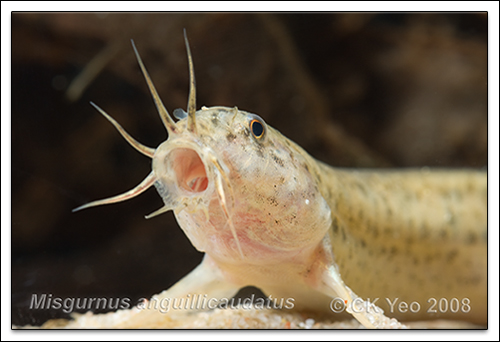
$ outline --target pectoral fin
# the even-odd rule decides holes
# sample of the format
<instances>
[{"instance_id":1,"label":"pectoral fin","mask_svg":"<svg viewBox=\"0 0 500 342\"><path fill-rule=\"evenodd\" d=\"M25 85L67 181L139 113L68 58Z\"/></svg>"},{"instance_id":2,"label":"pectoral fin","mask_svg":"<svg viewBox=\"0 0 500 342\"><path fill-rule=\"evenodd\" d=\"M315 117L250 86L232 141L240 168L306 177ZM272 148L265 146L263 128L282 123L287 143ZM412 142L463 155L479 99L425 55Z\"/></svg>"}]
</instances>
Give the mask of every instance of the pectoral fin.
<instances>
[{"instance_id":1,"label":"pectoral fin","mask_svg":"<svg viewBox=\"0 0 500 342\"><path fill-rule=\"evenodd\" d=\"M330 265L323 274L320 291L333 297L334 298L341 298L344 302L345 311L352 315L365 327L371 329L403 329L407 327L396 320L396 319L385 316L383 310L374 304L367 301L356 295L343 281L335 265Z\"/></svg>"}]
</instances>

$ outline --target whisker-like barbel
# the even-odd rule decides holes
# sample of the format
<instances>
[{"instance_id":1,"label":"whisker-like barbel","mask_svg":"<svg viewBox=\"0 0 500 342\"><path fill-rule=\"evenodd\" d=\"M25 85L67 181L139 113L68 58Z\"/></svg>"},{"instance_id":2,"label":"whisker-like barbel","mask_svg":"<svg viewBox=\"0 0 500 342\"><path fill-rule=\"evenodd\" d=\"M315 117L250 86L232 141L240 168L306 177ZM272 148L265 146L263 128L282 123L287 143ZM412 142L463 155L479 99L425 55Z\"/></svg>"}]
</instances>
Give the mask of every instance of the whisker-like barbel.
<instances>
[{"instance_id":1,"label":"whisker-like barbel","mask_svg":"<svg viewBox=\"0 0 500 342\"><path fill-rule=\"evenodd\" d=\"M149 75L144 65L137 49L133 40L131 40L132 45L137 59L146 81L152 95L153 99L161 118L163 123L167 130L169 134L174 133L178 130L175 122L169 114L166 108L163 104Z\"/></svg>"},{"instance_id":2,"label":"whisker-like barbel","mask_svg":"<svg viewBox=\"0 0 500 342\"><path fill-rule=\"evenodd\" d=\"M91 207L107 204L115 203L123 201L130 199L139 195L145 191L153 185L156 180L156 176L152 171L141 183L134 188L130 190L125 193L112 197L104 199L91 202L83 205L72 210L74 212Z\"/></svg>"},{"instance_id":3,"label":"whisker-like barbel","mask_svg":"<svg viewBox=\"0 0 500 342\"><path fill-rule=\"evenodd\" d=\"M195 115L196 111L196 85L194 71L194 67L190 48L186 32L184 28L184 36L187 53L188 57L189 69L190 85L187 111L188 111L187 127L189 131L195 134L197 133L196 124L196 119Z\"/></svg>"},{"instance_id":4,"label":"whisker-like barbel","mask_svg":"<svg viewBox=\"0 0 500 342\"><path fill-rule=\"evenodd\" d=\"M103 110L93 102L89 103L94 107L109 121L110 121L128 143L138 151L143 154L152 159L155 152L155 149L146 146L140 143L132 137L129 133L125 131L121 125Z\"/></svg>"},{"instance_id":5,"label":"whisker-like barbel","mask_svg":"<svg viewBox=\"0 0 500 342\"><path fill-rule=\"evenodd\" d=\"M231 216L228 209L225 193L223 189L222 176L218 171L214 180L216 184L217 192L218 197L221 209L226 219L226 223L229 227L231 233L234 239L240 256L244 259L245 257L240 244L237 234L236 230L232 221Z\"/></svg>"},{"instance_id":6,"label":"whisker-like barbel","mask_svg":"<svg viewBox=\"0 0 500 342\"><path fill-rule=\"evenodd\" d=\"M157 210L145 216L146 219L149 219L155 217L168 211L172 210L172 208L167 206L163 206Z\"/></svg>"}]
</instances>

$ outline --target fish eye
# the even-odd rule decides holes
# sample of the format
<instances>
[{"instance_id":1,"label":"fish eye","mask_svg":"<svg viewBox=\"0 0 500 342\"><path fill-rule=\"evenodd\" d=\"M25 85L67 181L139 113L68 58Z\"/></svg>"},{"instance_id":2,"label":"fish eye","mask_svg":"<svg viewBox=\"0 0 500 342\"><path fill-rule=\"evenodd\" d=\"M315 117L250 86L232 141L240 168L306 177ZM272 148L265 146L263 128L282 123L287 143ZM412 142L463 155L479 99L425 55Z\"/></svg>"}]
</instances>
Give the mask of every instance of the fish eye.
<instances>
[{"instance_id":1,"label":"fish eye","mask_svg":"<svg viewBox=\"0 0 500 342\"><path fill-rule=\"evenodd\" d=\"M252 119L250 123L250 128L252 133L256 139L261 139L264 135L265 131L263 123L260 120L256 119Z\"/></svg>"}]
</instances>

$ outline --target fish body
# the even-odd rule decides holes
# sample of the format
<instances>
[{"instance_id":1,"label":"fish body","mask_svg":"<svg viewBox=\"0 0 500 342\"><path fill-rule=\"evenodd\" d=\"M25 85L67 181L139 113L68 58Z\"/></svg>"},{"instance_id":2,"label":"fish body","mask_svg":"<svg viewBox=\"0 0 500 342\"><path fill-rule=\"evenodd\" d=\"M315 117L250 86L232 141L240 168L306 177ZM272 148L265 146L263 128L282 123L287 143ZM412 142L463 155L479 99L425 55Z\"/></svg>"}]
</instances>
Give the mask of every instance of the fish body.
<instances>
[{"instance_id":1,"label":"fish body","mask_svg":"<svg viewBox=\"0 0 500 342\"><path fill-rule=\"evenodd\" d=\"M329 185L323 188L334 216L331 233L332 248L342 279L362 298L379 299L377 303L390 316L406 321L437 319L463 320L485 325L487 321L487 221L487 172L467 170L432 170L428 169L399 171L361 171L357 170L341 171L324 166L324 174L329 178ZM413 310L397 309L400 303L416 303Z\"/></svg>"},{"instance_id":2,"label":"fish body","mask_svg":"<svg viewBox=\"0 0 500 342\"><path fill-rule=\"evenodd\" d=\"M187 113L176 111L177 123L171 118L162 103L137 52L138 60L170 138L154 149L143 146L132 138L112 119L96 106L134 147L153 159L153 171L139 186L123 195L87 204L77 209L130 199L154 184L165 205L148 217L173 210L178 223L195 247L206 255L198 267L175 285L151 299L186 298L196 294L216 298L231 298L241 287L254 285L271 298L283 299L288 308L329 312L333 315L350 313L368 328L403 327L398 321L441 319L462 320L486 325L486 304L487 172L438 170L376 170L336 169L316 160L299 146L265 123L260 116L236 108L212 107L195 111L193 66L188 46L191 86ZM165 316L151 310L127 310L113 313L123 327L161 326ZM413 306L409 313L401 303Z\"/></svg>"},{"instance_id":3,"label":"fish body","mask_svg":"<svg viewBox=\"0 0 500 342\"><path fill-rule=\"evenodd\" d=\"M434 170L427 168L403 170L376 170L338 169L317 161L297 145L267 125L265 140L255 139L250 131L250 124L257 115L231 108L213 107L197 112L198 133L217 143L213 150L221 151L216 160L223 160L231 185L230 214L243 255L239 254L236 242L227 226L227 220L216 197L211 199L208 222L204 209L175 211L178 222L196 248L205 252L215 266L222 270L226 279L240 287L253 285L275 298L294 298L295 308L329 311L332 297L316 289L323 263L335 264L344 282L359 296L373 300L390 316L405 321L440 319L465 320L484 325L487 311L486 281L487 257L486 253L487 231L487 172L468 170ZM405 303L413 305L413 310L405 310Z\"/></svg>"}]
</instances>

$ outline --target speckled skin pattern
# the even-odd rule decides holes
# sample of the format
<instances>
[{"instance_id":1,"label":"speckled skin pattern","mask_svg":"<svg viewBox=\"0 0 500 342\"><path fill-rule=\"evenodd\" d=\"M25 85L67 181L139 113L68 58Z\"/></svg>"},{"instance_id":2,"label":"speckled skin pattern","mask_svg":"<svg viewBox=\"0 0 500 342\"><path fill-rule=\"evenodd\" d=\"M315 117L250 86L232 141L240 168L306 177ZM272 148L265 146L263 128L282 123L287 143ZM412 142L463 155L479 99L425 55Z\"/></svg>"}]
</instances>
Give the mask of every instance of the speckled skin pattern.
<instances>
[{"instance_id":1,"label":"speckled skin pattern","mask_svg":"<svg viewBox=\"0 0 500 342\"><path fill-rule=\"evenodd\" d=\"M335 169L321 163L316 176L322 192L330 205L333 215L331 234L332 249L343 280L355 292L363 298L380 299L375 303L385 310L387 315L406 321L411 320L441 318L471 321L480 324L487 323L487 172L431 170L427 169L402 171L367 171ZM417 302L421 309L416 313L409 311L403 313L397 308L401 301L408 303ZM444 301L450 302L455 297L460 304L457 312L452 312L450 307L446 308ZM399 298L391 313L388 300L392 303ZM443 302L439 309L439 300Z\"/></svg>"},{"instance_id":2,"label":"speckled skin pattern","mask_svg":"<svg viewBox=\"0 0 500 342\"><path fill-rule=\"evenodd\" d=\"M482 325L487 323L487 172L473 170L416 169L398 170L367 170L334 168L312 158L300 147L269 127L269 133L281 136L283 145L290 149L288 160L296 160L294 153L303 157L305 161L285 166L312 175L316 182L317 189L329 205L331 213L331 227L327 244L331 246L333 260L345 284L358 295L382 308L387 316L403 321L442 319L467 321ZM321 310L329 310L324 303L328 301L319 294L310 291L308 299L300 300L300 296L296 294L298 306L303 302L307 308L316 307ZM278 287L270 287L270 292L279 295L288 295L292 293ZM282 167L282 159L271 158L278 167Z\"/></svg>"}]
</instances>

